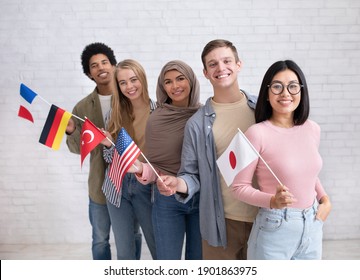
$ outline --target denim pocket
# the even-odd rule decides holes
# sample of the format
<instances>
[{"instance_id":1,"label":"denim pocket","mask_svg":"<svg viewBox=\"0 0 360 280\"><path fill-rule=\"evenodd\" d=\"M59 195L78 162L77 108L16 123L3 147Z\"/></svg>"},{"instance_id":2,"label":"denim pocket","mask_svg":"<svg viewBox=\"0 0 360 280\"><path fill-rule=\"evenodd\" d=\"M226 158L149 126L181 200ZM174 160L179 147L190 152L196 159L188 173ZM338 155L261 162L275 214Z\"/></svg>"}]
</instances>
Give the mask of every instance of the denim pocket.
<instances>
[{"instance_id":1,"label":"denim pocket","mask_svg":"<svg viewBox=\"0 0 360 280\"><path fill-rule=\"evenodd\" d=\"M274 231L278 230L281 226L283 222L283 218L281 217L276 216L272 215L262 215L261 220L260 226L259 228L264 231Z\"/></svg>"}]
</instances>

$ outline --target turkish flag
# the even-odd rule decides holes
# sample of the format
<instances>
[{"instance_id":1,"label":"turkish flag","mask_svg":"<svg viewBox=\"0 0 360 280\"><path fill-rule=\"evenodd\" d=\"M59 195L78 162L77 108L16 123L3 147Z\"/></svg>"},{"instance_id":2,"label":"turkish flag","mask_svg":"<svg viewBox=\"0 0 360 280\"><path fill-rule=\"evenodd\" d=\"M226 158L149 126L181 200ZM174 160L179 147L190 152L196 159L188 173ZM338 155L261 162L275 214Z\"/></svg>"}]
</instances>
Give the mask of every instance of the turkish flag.
<instances>
[{"instance_id":1,"label":"turkish flag","mask_svg":"<svg viewBox=\"0 0 360 280\"><path fill-rule=\"evenodd\" d=\"M86 118L84 123L82 127L81 138L80 155L81 153L81 167L83 163L83 161L88 154L106 137L102 131L98 128L89 120Z\"/></svg>"}]
</instances>

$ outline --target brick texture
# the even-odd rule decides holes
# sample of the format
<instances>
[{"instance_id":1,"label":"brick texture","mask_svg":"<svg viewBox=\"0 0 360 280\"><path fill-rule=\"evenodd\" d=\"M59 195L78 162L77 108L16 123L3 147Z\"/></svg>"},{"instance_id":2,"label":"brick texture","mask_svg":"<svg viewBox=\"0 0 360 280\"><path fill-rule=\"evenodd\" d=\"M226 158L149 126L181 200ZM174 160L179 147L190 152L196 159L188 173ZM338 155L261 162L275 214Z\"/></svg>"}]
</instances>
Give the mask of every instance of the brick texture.
<instances>
[{"instance_id":1,"label":"brick texture","mask_svg":"<svg viewBox=\"0 0 360 280\"><path fill-rule=\"evenodd\" d=\"M209 82L203 77L200 55L205 43L216 38L225 38L235 43L243 62L243 68L239 75L241 88L257 95L263 74L275 60L293 59L301 66L308 80L311 100L311 118L322 126L321 152L324 164L320 177L333 203L333 210L324 226L324 239L360 239L360 189L357 185L360 172L360 2L356 0L303 0L230 0L226 1L200 0L134 0L66 0L38 1L2 0L0 23L0 89L1 143L0 182L0 243L61 243L90 242L91 234L87 211L87 183L88 159L81 170L79 156L70 154L64 140L59 151L53 151L37 142L49 108L47 104L38 99L29 107L35 118L35 125L16 116L19 105L23 102L19 95L19 83L25 83L49 102L71 111L76 102L91 92L94 86L93 82L83 75L80 62L80 54L86 44L96 41L104 42L113 48L118 61L131 57L142 63L147 72L151 96L155 99L155 88L157 77L163 64L172 59L181 59L190 64L198 75L201 85L201 101L205 101L212 93Z\"/></svg>"}]
</instances>

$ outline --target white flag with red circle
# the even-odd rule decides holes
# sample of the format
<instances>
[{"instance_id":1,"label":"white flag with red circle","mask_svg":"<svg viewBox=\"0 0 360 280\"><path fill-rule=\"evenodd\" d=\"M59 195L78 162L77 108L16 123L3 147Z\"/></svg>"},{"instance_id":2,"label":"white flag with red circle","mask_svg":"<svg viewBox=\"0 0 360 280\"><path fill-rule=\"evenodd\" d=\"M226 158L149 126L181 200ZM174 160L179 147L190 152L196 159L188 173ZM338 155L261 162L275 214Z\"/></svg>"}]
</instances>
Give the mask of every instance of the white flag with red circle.
<instances>
[{"instance_id":1,"label":"white flag with red circle","mask_svg":"<svg viewBox=\"0 0 360 280\"><path fill-rule=\"evenodd\" d=\"M227 185L230 187L236 175L243 169L256 159L259 158L257 154L249 144L245 138L244 139L245 135L238 132L234 137L228 147L223 153L217 160L217 164L220 171Z\"/></svg>"}]
</instances>

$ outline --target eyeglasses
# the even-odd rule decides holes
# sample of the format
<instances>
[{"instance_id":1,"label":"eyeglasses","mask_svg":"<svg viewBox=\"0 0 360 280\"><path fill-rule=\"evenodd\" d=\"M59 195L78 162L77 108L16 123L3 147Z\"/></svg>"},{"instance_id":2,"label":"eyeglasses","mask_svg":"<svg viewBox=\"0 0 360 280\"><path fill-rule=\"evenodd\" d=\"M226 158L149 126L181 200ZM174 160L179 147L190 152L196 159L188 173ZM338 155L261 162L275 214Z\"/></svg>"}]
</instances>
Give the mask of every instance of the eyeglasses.
<instances>
[{"instance_id":1,"label":"eyeglasses","mask_svg":"<svg viewBox=\"0 0 360 280\"><path fill-rule=\"evenodd\" d=\"M286 87L288 91L291 95L297 95L299 92L300 94L301 88L304 86L296 82L292 82L287 85L286 86ZM280 82L274 82L269 85L268 86L273 94L277 95L281 94L284 90L285 85L284 85Z\"/></svg>"}]
</instances>

